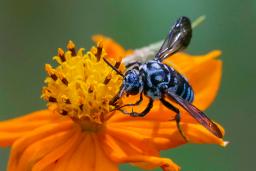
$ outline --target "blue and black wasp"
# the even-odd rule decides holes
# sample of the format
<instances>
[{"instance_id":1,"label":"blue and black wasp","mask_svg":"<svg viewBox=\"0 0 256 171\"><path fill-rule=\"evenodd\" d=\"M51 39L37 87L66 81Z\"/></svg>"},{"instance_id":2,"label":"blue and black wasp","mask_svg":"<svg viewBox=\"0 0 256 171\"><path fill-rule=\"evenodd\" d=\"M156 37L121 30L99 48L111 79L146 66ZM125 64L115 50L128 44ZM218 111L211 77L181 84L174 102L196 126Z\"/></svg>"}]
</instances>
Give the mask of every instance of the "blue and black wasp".
<instances>
[{"instance_id":1,"label":"blue and black wasp","mask_svg":"<svg viewBox=\"0 0 256 171\"><path fill-rule=\"evenodd\" d=\"M173 68L161 62L164 61L163 60L184 49L189 45L192 35L192 30L191 21L186 17L180 17L172 27L158 52L155 56L155 58L144 63L136 62L130 63L125 67L127 68L124 74L119 71L116 67L112 65L105 59L104 59L107 64L120 75L124 78L118 94L113 99L109 104L115 105L117 101L121 98L124 93L128 95L136 95L140 94L140 99L136 102L132 104L126 104L115 109L119 110L125 114L135 117L143 117L152 109L154 100L160 100L164 106L165 106L176 113L175 119L177 124L177 128L185 140L187 140L180 126L180 113L179 109L169 102L174 102L185 109L189 113L201 124L216 136L222 138L223 136L218 126L209 119L205 114L192 104L194 97L194 93L192 88L187 79ZM140 113L134 111L128 112L122 109L123 107L130 106L138 106L143 100L143 93L149 100L147 107Z\"/></svg>"}]
</instances>

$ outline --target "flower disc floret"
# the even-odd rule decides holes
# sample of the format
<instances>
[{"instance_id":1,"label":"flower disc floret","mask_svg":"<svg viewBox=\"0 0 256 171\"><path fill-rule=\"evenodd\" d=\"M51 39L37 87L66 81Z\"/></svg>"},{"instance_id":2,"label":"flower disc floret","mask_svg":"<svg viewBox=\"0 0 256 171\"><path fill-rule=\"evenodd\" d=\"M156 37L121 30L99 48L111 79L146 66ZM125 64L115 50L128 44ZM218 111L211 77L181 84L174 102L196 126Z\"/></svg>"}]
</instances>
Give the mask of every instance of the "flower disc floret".
<instances>
[{"instance_id":1,"label":"flower disc floret","mask_svg":"<svg viewBox=\"0 0 256 171\"><path fill-rule=\"evenodd\" d=\"M42 98L48 102L48 105L53 105L56 107L56 111L63 115L68 115L74 120L79 122L82 121L87 121L101 124L104 122L105 114L109 113L112 106L109 105L109 101L113 98L121 84L122 78L118 75L104 62L103 57L108 59L108 56L100 43L95 47L94 47L88 52L84 54L84 49L80 49L76 52L74 43L70 40L67 46L68 50L66 53L61 49L58 50L58 56L53 57L59 65L55 68L48 64L44 65L48 76L44 82L48 85L43 88Z\"/></svg>"}]
</instances>

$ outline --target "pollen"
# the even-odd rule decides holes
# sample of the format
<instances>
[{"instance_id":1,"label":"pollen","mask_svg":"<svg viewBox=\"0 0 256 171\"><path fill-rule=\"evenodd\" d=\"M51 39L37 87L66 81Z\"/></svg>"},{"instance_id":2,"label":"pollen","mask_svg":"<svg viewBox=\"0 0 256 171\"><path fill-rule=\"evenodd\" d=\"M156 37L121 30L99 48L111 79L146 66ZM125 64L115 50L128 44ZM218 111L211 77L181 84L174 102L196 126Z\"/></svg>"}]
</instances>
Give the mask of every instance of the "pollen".
<instances>
[{"instance_id":1,"label":"pollen","mask_svg":"<svg viewBox=\"0 0 256 171\"><path fill-rule=\"evenodd\" d=\"M117 94L123 78L114 71L104 62L103 57L119 67L120 63L116 57L117 63L113 57L109 57L100 42L96 47L92 47L86 54L83 49L76 50L75 44L70 40L67 45L67 52L60 48L58 50L58 55L52 58L59 64L55 68L49 64L45 64L45 69L48 76L45 80L46 85L42 90L42 98L48 102L48 106L55 106L55 110L62 115L68 116L77 122L81 123L85 121L96 124L103 124L107 115L114 107L108 104L114 97ZM122 63L120 67L122 68Z\"/></svg>"}]
</instances>

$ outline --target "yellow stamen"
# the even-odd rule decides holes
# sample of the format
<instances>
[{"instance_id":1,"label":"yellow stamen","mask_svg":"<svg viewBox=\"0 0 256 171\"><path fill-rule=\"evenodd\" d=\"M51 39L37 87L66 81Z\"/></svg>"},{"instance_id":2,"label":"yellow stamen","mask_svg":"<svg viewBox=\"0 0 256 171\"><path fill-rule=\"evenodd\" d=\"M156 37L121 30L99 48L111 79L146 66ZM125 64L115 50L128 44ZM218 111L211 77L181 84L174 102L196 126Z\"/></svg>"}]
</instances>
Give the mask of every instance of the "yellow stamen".
<instances>
[{"instance_id":1,"label":"yellow stamen","mask_svg":"<svg viewBox=\"0 0 256 171\"><path fill-rule=\"evenodd\" d=\"M108 104L117 93L123 79L118 75L104 62L103 57L111 60L102 47L102 43L98 43L97 47L93 47L90 51L85 54L83 53L84 49L79 49L76 53L75 44L71 41L69 41L67 47L69 51L65 52L59 48L58 51L58 55L53 58L60 64L55 68L48 64L44 65L48 76L44 82L48 85L43 88L42 94L42 98L47 101L49 106L56 106L56 111L63 115L67 115L72 118L75 122L80 123L85 130L93 130L103 123L107 113L114 107Z\"/></svg>"},{"instance_id":2,"label":"yellow stamen","mask_svg":"<svg viewBox=\"0 0 256 171\"><path fill-rule=\"evenodd\" d=\"M61 60L61 62L65 62L66 60L64 54L65 56L64 51L64 50L60 48L58 48L58 55Z\"/></svg>"}]
</instances>

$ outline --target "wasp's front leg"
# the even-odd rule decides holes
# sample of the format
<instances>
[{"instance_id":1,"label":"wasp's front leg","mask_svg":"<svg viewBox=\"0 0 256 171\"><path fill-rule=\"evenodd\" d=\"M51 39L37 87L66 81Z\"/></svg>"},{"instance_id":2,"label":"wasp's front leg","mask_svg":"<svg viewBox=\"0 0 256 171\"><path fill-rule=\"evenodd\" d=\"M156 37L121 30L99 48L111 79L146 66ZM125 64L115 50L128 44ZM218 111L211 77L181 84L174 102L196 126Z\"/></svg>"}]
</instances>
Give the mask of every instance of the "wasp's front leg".
<instances>
[{"instance_id":1,"label":"wasp's front leg","mask_svg":"<svg viewBox=\"0 0 256 171\"><path fill-rule=\"evenodd\" d=\"M140 98L137 102L129 104L126 104L118 107L113 110L118 110L124 107L131 106L136 106L140 105L143 100L143 93L140 93Z\"/></svg>"},{"instance_id":2,"label":"wasp's front leg","mask_svg":"<svg viewBox=\"0 0 256 171\"><path fill-rule=\"evenodd\" d=\"M134 117L142 117L146 115L151 109L153 106L153 99L151 98L149 98L149 101L147 107L141 112L140 113L132 111L133 112L128 112L124 110L120 109L118 110L125 114L127 114Z\"/></svg>"}]
</instances>

